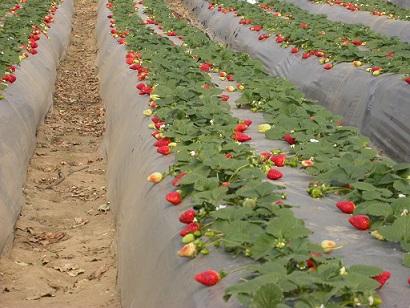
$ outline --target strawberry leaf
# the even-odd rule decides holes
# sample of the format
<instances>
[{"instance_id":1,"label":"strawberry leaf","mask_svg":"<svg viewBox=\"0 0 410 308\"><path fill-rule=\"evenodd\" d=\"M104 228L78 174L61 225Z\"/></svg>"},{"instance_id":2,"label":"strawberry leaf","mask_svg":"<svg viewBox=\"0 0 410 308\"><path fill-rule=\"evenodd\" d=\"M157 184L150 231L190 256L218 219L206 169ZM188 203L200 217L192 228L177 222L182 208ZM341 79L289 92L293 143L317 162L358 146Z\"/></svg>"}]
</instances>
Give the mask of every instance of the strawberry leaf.
<instances>
[{"instance_id":1,"label":"strawberry leaf","mask_svg":"<svg viewBox=\"0 0 410 308\"><path fill-rule=\"evenodd\" d=\"M408 247L410 242L410 216L400 216L395 220L391 226L387 226L383 227L378 230L381 235L389 241L403 243L402 247L406 249L404 250L410 251L410 247Z\"/></svg>"},{"instance_id":2,"label":"strawberry leaf","mask_svg":"<svg viewBox=\"0 0 410 308\"><path fill-rule=\"evenodd\" d=\"M403 259L403 265L410 268L410 253L409 253L405 254L405 255Z\"/></svg>"},{"instance_id":3,"label":"strawberry leaf","mask_svg":"<svg viewBox=\"0 0 410 308\"><path fill-rule=\"evenodd\" d=\"M248 216L252 213L252 209L249 207L227 206L229 207L223 208L213 212L212 215L215 219L225 220L231 222L235 221L236 220L240 220Z\"/></svg>"},{"instance_id":4,"label":"strawberry leaf","mask_svg":"<svg viewBox=\"0 0 410 308\"><path fill-rule=\"evenodd\" d=\"M272 283L269 283L258 288L254 294L253 306L256 307L277 307L278 304L282 303L284 297L282 289L277 285Z\"/></svg>"}]
</instances>

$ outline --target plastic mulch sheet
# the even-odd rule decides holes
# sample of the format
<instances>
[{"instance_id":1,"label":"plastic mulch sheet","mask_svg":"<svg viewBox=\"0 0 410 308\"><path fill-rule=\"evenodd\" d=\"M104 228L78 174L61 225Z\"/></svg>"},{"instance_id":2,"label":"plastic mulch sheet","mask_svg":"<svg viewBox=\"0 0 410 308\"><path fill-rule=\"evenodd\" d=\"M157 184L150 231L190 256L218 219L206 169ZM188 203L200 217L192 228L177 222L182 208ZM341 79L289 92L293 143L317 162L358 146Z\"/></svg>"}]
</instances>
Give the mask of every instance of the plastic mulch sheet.
<instances>
[{"instance_id":1,"label":"plastic mulch sheet","mask_svg":"<svg viewBox=\"0 0 410 308\"><path fill-rule=\"evenodd\" d=\"M16 68L15 75L18 79L3 91L4 98L0 102L0 230L0 253L4 255L9 254L12 244L14 233L14 226L23 203L22 187L24 186L28 164L36 146L36 128L41 124L52 105L52 97L56 75L56 69L60 60L64 57L71 35L71 20L74 13L73 1L65 0L56 12L55 20L48 32L51 41L42 34L39 42L38 53L23 60Z\"/></svg>"}]
</instances>

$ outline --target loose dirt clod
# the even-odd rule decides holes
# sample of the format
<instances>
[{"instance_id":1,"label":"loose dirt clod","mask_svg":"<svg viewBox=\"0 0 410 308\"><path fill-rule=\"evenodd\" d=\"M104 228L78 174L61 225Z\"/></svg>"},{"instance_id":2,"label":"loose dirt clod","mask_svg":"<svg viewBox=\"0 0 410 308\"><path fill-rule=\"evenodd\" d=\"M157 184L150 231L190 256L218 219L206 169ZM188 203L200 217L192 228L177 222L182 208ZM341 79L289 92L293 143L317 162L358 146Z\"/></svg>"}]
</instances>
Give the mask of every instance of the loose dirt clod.
<instances>
[{"instance_id":1,"label":"loose dirt clod","mask_svg":"<svg viewBox=\"0 0 410 308\"><path fill-rule=\"evenodd\" d=\"M35 154L31 160L24 191L26 201L17 224L15 241L10 258L0 258L0 307L120 307L116 291L116 268L113 244L115 229L115 223L111 211L99 211L100 204L109 204L105 196L105 162L99 150L104 130L104 111L99 94L99 85L95 65L96 46L94 32L97 5L96 0L77 0L76 4L76 15L73 21L73 35L66 59L61 63L56 81L53 110L45 119L45 124L40 127L37 134L38 144Z\"/></svg>"}]
</instances>

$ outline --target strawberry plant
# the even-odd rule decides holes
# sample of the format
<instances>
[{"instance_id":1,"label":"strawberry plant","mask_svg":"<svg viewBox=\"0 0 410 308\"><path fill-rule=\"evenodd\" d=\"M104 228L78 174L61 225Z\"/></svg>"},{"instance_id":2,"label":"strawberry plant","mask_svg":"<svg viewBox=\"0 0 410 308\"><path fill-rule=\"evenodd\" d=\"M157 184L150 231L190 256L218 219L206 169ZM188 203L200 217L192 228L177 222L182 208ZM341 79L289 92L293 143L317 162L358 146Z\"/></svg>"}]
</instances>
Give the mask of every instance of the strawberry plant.
<instances>
[{"instance_id":1,"label":"strawberry plant","mask_svg":"<svg viewBox=\"0 0 410 308\"><path fill-rule=\"evenodd\" d=\"M43 34L47 37L47 30L53 20L53 16L58 7L58 2L53 1L31 0L29 1L24 1L20 4L16 4L11 7L12 2L5 2L4 5L8 10L0 27L0 51L1 55L0 60L0 76L4 76L0 85L0 90L5 89L9 83L13 83L16 79L13 73L15 68L12 64L17 64L22 60L30 55L33 55L37 53L36 49L38 45L37 41L41 38Z\"/></svg>"},{"instance_id":2,"label":"strawberry plant","mask_svg":"<svg viewBox=\"0 0 410 308\"><path fill-rule=\"evenodd\" d=\"M375 33L371 29L360 24L356 25L330 21L323 15L310 14L296 6L285 1L271 0L264 1L263 7L274 8L275 12L267 10L262 11L260 7L244 1L228 0L222 0L209 7L215 10L219 7L234 9L237 15L246 20L252 20L253 24L260 25L264 30L277 37L276 41L284 47L295 46L301 48L306 51L306 56L301 58L308 58L311 54L321 58L326 69L331 69L334 63L360 61L374 67L379 67L383 68L382 72L390 72L408 75L408 68L406 64L409 60L409 43L402 42L396 38ZM333 63L324 64L328 61L332 61Z\"/></svg>"},{"instance_id":3,"label":"strawberry plant","mask_svg":"<svg viewBox=\"0 0 410 308\"><path fill-rule=\"evenodd\" d=\"M329 5L336 5L344 7L351 11L361 10L362 11L367 11L372 14L378 16L387 16L390 18L395 19L410 20L410 10L396 5L394 3L378 0L357 0L353 2L344 1L338 0L308 0L308 1L319 4L325 3Z\"/></svg>"},{"instance_id":4,"label":"strawberry plant","mask_svg":"<svg viewBox=\"0 0 410 308\"><path fill-rule=\"evenodd\" d=\"M281 187L266 180L267 174L274 162L267 159L262 160L249 143L234 137L236 132L243 132L250 123L232 117L228 105L220 99L222 91L213 85L208 73L223 71L245 86L243 96L248 95L248 99L242 100L238 107L247 107L255 101L254 110L266 112L266 119L274 125L263 131L271 139L282 139L285 135L293 146L292 150L298 161L304 158L313 164L306 164L308 170L317 165L319 156L324 164L329 162L331 157L341 157L351 150L366 154L364 162L370 161L377 156L377 152L363 146L369 140L357 134L355 128L343 127L337 137L332 136L340 130L340 119L307 99L287 81L270 78L263 71L261 64L245 55L228 50L211 42L202 33L187 27L186 23L174 14L169 14L164 3L144 1L147 19L143 22L135 16L128 18L135 11L132 1L113 1L114 33L129 33L118 43L126 45L130 53L137 51L141 61L149 71L144 80L144 86L153 89L140 95L150 95L156 122L155 132L175 144L175 161L168 172L175 177L175 184L184 196L189 196L195 215L187 214L189 224L181 232L183 247L177 254L189 258L209 254L209 247L222 247L228 252L250 258L258 262L246 268L255 278L227 289L225 298L235 295L240 303L247 306L259 305L266 297L272 305L286 303L293 305L299 302L311 306L334 302L346 306L359 303L376 306L381 302L373 292L381 284L374 279L384 272L381 268L363 265L345 266L339 257L321 257L322 247L311 242L306 237L311 233L282 200ZM185 45L176 45L166 36L159 36L148 25L155 25L184 38ZM225 274L211 270L198 275L206 285L216 285ZM322 169L318 168L311 173L319 176ZM360 173L356 176L362 180L367 174ZM402 172L399 176L405 188L404 178ZM249 100L258 94L258 101ZM283 95L274 96L277 90ZM388 194L383 189L379 194ZM403 166L396 171L406 170ZM326 138L331 138L326 146ZM316 148L308 146L316 143ZM357 183L357 192L361 191Z\"/></svg>"}]
</instances>

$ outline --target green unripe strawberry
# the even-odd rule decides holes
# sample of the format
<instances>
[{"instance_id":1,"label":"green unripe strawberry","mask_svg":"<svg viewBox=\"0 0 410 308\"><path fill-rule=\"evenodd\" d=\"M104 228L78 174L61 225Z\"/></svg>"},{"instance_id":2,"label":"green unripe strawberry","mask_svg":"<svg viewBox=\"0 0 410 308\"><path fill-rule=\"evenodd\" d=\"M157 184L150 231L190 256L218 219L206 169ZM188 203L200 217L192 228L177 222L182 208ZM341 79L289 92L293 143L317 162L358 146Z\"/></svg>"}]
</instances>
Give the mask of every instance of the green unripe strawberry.
<instances>
[{"instance_id":1,"label":"green unripe strawberry","mask_svg":"<svg viewBox=\"0 0 410 308\"><path fill-rule=\"evenodd\" d=\"M313 198L319 198L323 196L322 190L319 188L314 188L310 193Z\"/></svg>"},{"instance_id":2,"label":"green unripe strawberry","mask_svg":"<svg viewBox=\"0 0 410 308\"><path fill-rule=\"evenodd\" d=\"M190 234L185 235L182 239L182 242L186 244L187 243L193 242L195 239L195 235L190 233Z\"/></svg>"},{"instance_id":3,"label":"green unripe strawberry","mask_svg":"<svg viewBox=\"0 0 410 308\"><path fill-rule=\"evenodd\" d=\"M195 235L193 236L200 237L202 234L203 233L199 230L195 230L193 234Z\"/></svg>"}]
</instances>

